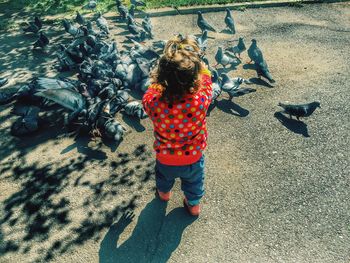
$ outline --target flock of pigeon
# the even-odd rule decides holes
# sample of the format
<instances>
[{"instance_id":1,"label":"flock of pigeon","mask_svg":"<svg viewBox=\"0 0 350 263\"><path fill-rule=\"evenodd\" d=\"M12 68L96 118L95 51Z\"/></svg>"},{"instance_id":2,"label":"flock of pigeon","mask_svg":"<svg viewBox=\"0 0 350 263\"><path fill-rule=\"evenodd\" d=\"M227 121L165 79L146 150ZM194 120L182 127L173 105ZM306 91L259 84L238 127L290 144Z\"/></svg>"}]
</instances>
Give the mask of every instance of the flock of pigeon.
<instances>
[{"instance_id":1,"label":"flock of pigeon","mask_svg":"<svg viewBox=\"0 0 350 263\"><path fill-rule=\"evenodd\" d=\"M131 48L119 50L116 42L109 40L110 31L108 22L101 13L97 13L95 19L91 20L84 18L78 11L74 20L63 19L62 24L66 33L72 37L67 45L59 45L56 68L60 71L70 71L77 72L77 79L40 77L12 92L0 92L0 105L16 101L12 113L19 116L10 129L13 136L19 136L31 133L39 129L39 112L54 104L59 105L68 111L64 119L65 125L77 124L88 128L91 134L112 139L117 142L121 141L126 131L122 124L115 119L117 112L123 112L128 115L143 119L148 117L139 101L129 101L131 92L145 93L151 82L149 76L152 69L156 64L166 44L164 40L153 41L151 18L146 13L141 23L135 20L134 15L136 9L140 6L146 6L141 0L131 0L132 6L128 9L120 0L116 0L116 7L119 13L119 19L126 23L130 35L126 35L127 41L133 44ZM250 84L251 82L242 78L231 78L225 73L219 75L216 69L218 65L226 66L241 63L241 54L246 48L243 38L239 38L238 44L225 50L219 47L215 56L217 64L213 69L204 55L208 45L208 31L216 31L205 19L199 11L197 23L202 32L200 37L193 36L203 52L203 60L212 72L213 86L213 106L222 92L227 92L231 100L238 93L248 93L256 90L239 87L243 83ZM249 57L254 64L259 78L264 77L271 83L275 82L264 59L261 51L257 45L257 41L253 39L251 44L247 51ZM33 44L33 48L45 49L51 43L43 28L43 22L36 16L22 31L38 35L37 41ZM290 105L280 104L288 114L301 117L310 115L320 103L302 105ZM236 33L234 20L228 8L224 23L232 34ZM97 1L91 0L83 8L96 9ZM151 39L152 46L146 46L145 41ZM0 79L1 86L6 84L7 79Z\"/></svg>"}]
</instances>

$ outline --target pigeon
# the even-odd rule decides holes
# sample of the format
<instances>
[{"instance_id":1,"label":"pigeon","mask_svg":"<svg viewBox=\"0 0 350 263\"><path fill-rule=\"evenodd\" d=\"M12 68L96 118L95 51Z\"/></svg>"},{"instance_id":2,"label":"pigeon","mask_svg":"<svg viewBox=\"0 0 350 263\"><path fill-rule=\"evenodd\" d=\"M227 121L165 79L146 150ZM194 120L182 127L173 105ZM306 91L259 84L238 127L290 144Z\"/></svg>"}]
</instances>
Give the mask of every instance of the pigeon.
<instances>
[{"instance_id":1,"label":"pigeon","mask_svg":"<svg viewBox=\"0 0 350 263\"><path fill-rule=\"evenodd\" d=\"M75 85L68 81L65 81L53 78L48 78L40 77L38 78L33 80L32 83L37 91L41 90L50 89L59 89L63 88L72 90L76 90L76 85Z\"/></svg>"},{"instance_id":2,"label":"pigeon","mask_svg":"<svg viewBox=\"0 0 350 263\"><path fill-rule=\"evenodd\" d=\"M153 38L152 27L150 20L145 18L142 22L142 26L145 31L150 37L151 39Z\"/></svg>"},{"instance_id":3,"label":"pigeon","mask_svg":"<svg viewBox=\"0 0 350 263\"><path fill-rule=\"evenodd\" d=\"M107 20L103 17L101 13L99 11L98 16L98 17L96 21L97 26L101 29L100 30L108 35L109 33L109 28Z\"/></svg>"},{"instance_id":4,"label":"pigeon","mask_svg":"<svg viewBox=\"0 0 350 263\"><path fill-rule=\"evenodd\" d=\"M141 33L139 32L145 31L142 28L138 27L130 17L128 17L128 24L127 26L130 33L134 35L138 35Z\"/></svg>"},{"instance_id":5,"label":"pigeon","mask_svg":"<svg viewBox=\"0 0 350 263\"><path fill-rule=\"evenodd\" d=\"M84 7L85 9L89 9L93 10L96 9L97 5L97 1L95 0L89 0L89 1Z\"/></svg>"},{"instance_id":6,"label":"pigeon","mask_svg":"<svg viewBox=\"0 0 350 263\"><path fill-rule=\"evenodd\" d=\"M225 69L227 65L236 63L237 61L238 60L234 58L226 55L226 54L223 53L222 47L218 47L218 50L215 56L215 59L217 63L216 66L219 65L225 66L224 67Z\"/></svg>"},{"instance_id":7,"label":"pigeon","mask_svg":"<svg viewBox=\"0 0 350 263\"><path fill-rule=\"evenodd\" d=\"M76 11L76 15L75 22L76 22L81 25L85 25L86 24L86 20L85 19L79 12L80 11Z\"/></svg>"},{"instance_id":8,"label":"pigeon","mask_svg":"<svg viewBox=\"0 0 350 263\"><path fill-rule=\"evenodd\" d=\"M263 55L261 51L257 45L257 41L254 39L252 39L252 42L248 50L248 55L250 59L251 59L249 63L253 62L252 61L256 62L260 62L264 60Z\"/></svg>"},{"instance_id":9,"label":"pigeon","mask_svg":"<svg viewBox=\"0 0 350 263\"><path fill-rule=\"evenodd\" d=\"M263 77L267 79L270 83L274 83L275 81L272 76L270 72L269 71L267 64L264 59L263 61L257 62L255 62L255 67L257 74L259 78Z\"/></svg>"},{"instance_id":10,"label":"pigeon","mask_svg":"<svg viewBox=\"0 0 350 263\"><path fill-rule=\"evenodd\" d=\"M128 11L127 7L123 5L120 2L119 6L117 3L117 9L122 19L122 20L126 20L126 19L128 16Z\"/></svg>"},{"instance_id":11,"label":"pigeon","mask_svg":"<svg viewBox=\"0 0 350 263\"><path fill-rule=\"evenodd\" d=\"M88 34L89 35L97 36L100 34L96 31L95 31L92 25L92 22L91 21L87 21L86 26Z\"/></svg>"},{"instance_id":12,"label":"pigeon","mask_svg":"<svg viewBox=\"0 0 350 263\"><path fill-rule=\"evenodd\" d=\"M130 0L131 4L135 6L135 7L142 6L146 6L146 3L140 0L131 0L131 2Z\"/></svg>"},{"instance_id":13,"label":"pigeon","mask_svg":"<svg viewBox=\"0 0 350 263\"><path fill-rule=\"evenodd\" d=\"M307 104L294 105L292 104L285 104L280 102L278 105L284 109L284 113L288 114L292 120L292 116L296 116L297 120L302 117L308 117L313 114L313 113L316 109L317 108L321 108L320 103L320 102L315 101Z\"/></svg>"},{"instance_id":14,"label":"pigeon","mask_svg":"<svg viewBox=\"0 0 350 263\"><path fill-rule=\"evenodd\" d=\"M216 70L213 70L212 73L212 99L211 104L216 104L217 100L217 98L221 95L222 91L221 85L218 73Z\"/></svg>"},{"instance_id":15,"label":"pigeon","mask_svg":"<svg viewBox=\"0 0 350 263\"><path fill-rule=\"evenodd\" d=\"M147 35L145 31L140 31L139 34L135 35L127 36L125 37L132 42L135 42L142 43L147 39Z\"/></svg>"},{"instance_id":16,"label":"pigeon","mask_svg":"<svg viewBox=\"0 0 350 263\"><path fill-rule=\"evenodd\" d=\"M128 13L133 19L135 15L135 5L131 4L130 9L129 7Z\"/></svg>"},{"instance_id":17,"label":"pigeon","mask_svg":"<svg viewBox=\"0 0 350 263\"><path fill-rule=\"evenodd\" d=\"M110 108L110 114L113 116L119 111L127 104L129 97L129 93L125 90L119 90L116 92L116 96L109 102Z\"/></svg>"},{"instance_id":18,"label":"pigeon","mask_svg":"<svg viewBox=\"0 0 350 263\"><path fill-rule=\"evenodd\" d=\"M23 107L15 109L12 113L13 113L20 116L13 124L11 127L11 134L14 136L21 136L29 134L34 132L38 130L39 126L39 118L38 113L39 115L40 108L36 107Z\"/></svg>"},{"instance_id":19,"label":"pigeon","mask_svg":"<svg viewBox=\"0 0 350 263\"><path fill-rule=\"evenodd\" d=\"M198 10L198 15L197 24L199 28L200 28L202 32L205 30L209 31L216 32L216 31L204 18L201 12L199 11Z\"/></svg>"},{"instance_id":20,"label":"pigeon","mask_svg":"<svg viewBox=\"0 0 350 263\"><path fill-rule=\"evenodd\" d=\"M114 141L119 142L122 140L124 135L127 130L121 125L121 123L116 120L112 118L111 118L107 120L104 125L104 134L105 134L107 138L113 139Z\"/></svg>"},{"instance_id":21,"label":"pigeon","mask_svg":"<svg viewBox=\"0 0 350 263\"><path fill-rule=\"evenodd\" d=\"M40 19L38 18L40 17L35 16L34 21L35 22L29 22L29 23L27 27L22 30L25 32L30 32L35 33L35 34L39 32L39 31L42 27L42 23Z\"/></svg>"},{"instance_id":22,"label":"pigeon","mask_svg":"<svg viewBox=\"0 0 350 263\"><path fill-rule=\"evenodd\" d=\"M244 39L241 37L239 37L239 40L237 45L233 47L226 49L226 51L233 53L233 55L237 57L237 53L238 54L238 58L241 59L241 58L240 54L246 50L246 45L245 47Z\"/></svg>"},{"instance_id":23,"label":"pigeon","mask_svg":"<svg viewBox=\"0 0 350 263\"><path fill-rule=\"evenodd\" d=\"M136 101L132 101L125 105L124 110L127 115L139 118L140 119L144 119L148 117L147 113L144 111L143 106L140 102Z\"/></svg>"},{"instance_id":24,"label":"pigeon","mask_svg":"<svg viewBox=\"0 0 350 263\"><path fill-rule=\"evenodd\" d=\"M50 42L47 36L42 32L39 33L39 38L37 40L34 44L34 49L39 47L40 48L45 48L49 43Z\"/></svg>"},{"instance_id":25,"label":"pigeon","mask_svg":"<svg viewBox=\"0 0 350 263\"><path fill-rule=\"evenodd\" d=\"M204 30L201 36L196 39L198 44L198 45L203 52L207 49L208 41L208 31L206 30Z\"/></svg>"},{"instance_id":26,"label":"pigeon","mask_svg":"<svg viewBox=\"0 0 350 263\"><path fill-rule=\"evenodd\" d=\"M7 84L8 80L7 78L0 78L0 87L5 86L3 85Z\"/></svg>"},{"instance_id":27,"label":"pigeon","mask_svg":"<svg viewBox=\"0 0 350 263\"><path fill-rule=\"evenodd\" d=\"M86 36L88 35L88 31L86 27L81 27L79 28L73 25L72 24L71 22L66 19L65 18L62 22L66 32L73 36L74 38L83 37L81 36Z\"/></svg>"},{"instance_id":28,"label":"pigeon","mask_svg":"<svg viewBox=\"0 0 350 263\"><path fill-rule=\"evenodd\" d=\"M235 27L235 24L232 16L231 13L230 9L226 8L226 12L225 23L227 27L228 28L229 28L233 35L234 34L236 33Z\"/></svg>"},{"instance_id":29,"label":"pigeon","mask_svg":"<svg viewBox=\"0 0 350 263\"><path fill-rule=\"evenodd\" d=\"M152 47L155 49L159 49L159 50L163 51L166 45L167 41L165 40L157 40L159 41L155 41L152 43Z\"/></svg>"},{"instance_id":30,"label":"pigeon","mask_svg":"<svg viewBox=\"0 0 350 263\"><path fill-rule=\"evenodd\" d=\"M222 73L224 74L221 74L222 79L222 83L221 87L223 91L228 93L229 95L229 99L232 100L232 99L240 90L240 86L242 83L251 84L251 82L242 78L239 77L235 78L230 78L226 73ZM247 93L256 91L253 89L247 89L241 92Z\"/></svg>"}]
</instances>

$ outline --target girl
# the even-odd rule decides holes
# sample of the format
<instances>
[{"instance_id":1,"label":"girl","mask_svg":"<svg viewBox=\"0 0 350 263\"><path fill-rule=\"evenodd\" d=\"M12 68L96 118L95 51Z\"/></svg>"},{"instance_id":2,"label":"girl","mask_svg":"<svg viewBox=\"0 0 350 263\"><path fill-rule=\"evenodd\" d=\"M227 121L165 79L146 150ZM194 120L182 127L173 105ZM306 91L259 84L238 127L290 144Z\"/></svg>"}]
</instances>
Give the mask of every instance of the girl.
<instances>
[{"instance_id":1,"label":"girl","mask_svg":"<svg viewBox=\"0 0 350 263\"><path fill-rule=\"evenodd\" d=\"M182 39L178 37L168 41L157 68L152 74L152 84L148 89L143 98L143 105L153 123L155 140L154 147L156 154L156 164L155 168L157 192L161 200L168 201L171 196L171 190L177 177L181 178L181 188L185 195L184 204L191 215L198 216L200 212L199 202L204 194L204 156L202 152L206 147L207 136L206 121L206 113L210 104L212 93L210 72L200 58L200 50L196 42L189 38Z\"/></svg>"}]
</instances>

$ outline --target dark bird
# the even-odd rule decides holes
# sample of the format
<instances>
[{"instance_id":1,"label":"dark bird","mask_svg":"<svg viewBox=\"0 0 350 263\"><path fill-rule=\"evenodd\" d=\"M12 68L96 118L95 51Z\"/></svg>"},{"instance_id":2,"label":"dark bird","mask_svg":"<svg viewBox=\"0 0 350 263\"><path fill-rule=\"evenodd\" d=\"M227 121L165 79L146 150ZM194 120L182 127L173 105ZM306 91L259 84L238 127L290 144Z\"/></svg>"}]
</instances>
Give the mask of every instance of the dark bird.
<instances>
[{"instance_id":1,"label":"dark bird","mask_svg":"<svg viewBox=\"0 0 350 263\"><path fill-rule=\"evenodd\" d=\"M148 117L147 113L145 112L141 103L137 101L132 101L125 105L124 110L127 115L139 118L140 119L144 119Z\"/></svg>"},{"instance_id":2,"label":"dark bird","mask_svg":"<svg viewBox=\"0 0 350 263\"><path fill-rule=\"evenodd\" d=\"M94 10L97 6L97 1L95 0L89 0L89 1L84 7L85 9L89 9Z\"/></svg>"},{"instance_id":3,"label":"dark bird","mask_svg":"<svg viewBox=\"0 0 350 263\"><path fill-rule=\"evenodd\" d=\"M112 118L111 118L107 120L104 125L104 132L107 138L113 139L114 141L119 142L122 140L124 135L127 130L116 120Z\"/></svg>"},{"instance_id":4,"label":"dark bird","mask_svg":"<svg viewBox=\"0 0 350 263\"><path fill-rule=\"evenodd\" d=\"M227 27L228 28L229 28L233 35L234 34L236 33L234 20L233 19L230 9L226 8L226 12L225 23Z\"/></svg>"},{"instance_id":5,"label":"dark bird","mask_svg":"<svg viewBox=\"0 0 350 263\"><path fill-rule=\"evenodd\" d=\"M40 32L39 37L35 43L34 42L34 47L32 48L39 48L37 47L44 48L50 43L48 42L50 42L47 36L42 32Z\"/></svg>"},{"instance_id":6,"label":"dark bird","mask_svg":"<svg viewBox=\"0 0 350 263\"><path fill-rule=\"evenodd\" d=\"M231 47L225 50L232 53L233 53L233 55L237 57L237 53L238 54L238 58L241 59L241 53L245 51L246 49L245 42L244 44L244 39L241 37L239 37L239 41L237 45L233 47Z\"/></svg>"},{"instance_id":7,"label":"dark bird","mask_svg":"<svg viewBox=\"0 0 350 263\"><path fill-rule=\"evenodd\" d=\"M151 23L149 19L145 18L144 20L143 18L142 25L142 26L145 31L150 37L151 38L153 38L153 34L152 32L153 28Z\"/></svg>"},{"instance_id":8,"label":"dark bird","mask_svg":"<svg viewBox=\"0 0 350 263\"><path fill-rule=\"evenodd\" d=\"M62 22L66 32L73 36L75 38L79 37L86 36L88 35L88 31L86 27L79 27L79 28L73 25L72 24L71 22L66 19L65 18Z\"/></svg>"},{"instance_id":9,"label":"dark bird","mask_svg":"<svg viewBox=\"0 0 350 263\"><path fill-rule=\"evenodd\" d=\"M130 1L131 3L132 4L136 7L139 6L146 6L146 3L144 1L138 0L132 0Z\"/></svg>"},{"instance_id":10,"label":"dark bird","mask_svg":"<svg viewBox=\"0 0 350 263\"><path fill-rule=\"evenodd\" d=\"M268 68L267 64L264 59L263 61L257 62L255 62L255 67L257 74L259 78L263 77L267 79L270 83L274 83L275 81L272 76Z\"/></svg>"},{"instance_id":11,"label":"dark bird","mask_svg":"<svg viewBox=\"0 0 350 263\"><path fill-rule=\"evenodd\" d=\"M103 17L101 13L99 11L98 16L98 17L96 21L97 26L99 27L101 31L107 34L109 34L109 28L107 20Z\"/></svg>"},{"instance_id":12,"label":"dark bird","mask_svg":"<svg viewBox=\"0 0 350 263\"><path fill-rule=\"evenodd\" d=\"M122 19L122 20L126 20L126 19L128 15L128 11L127 7L120 3L119 6L117 3L117 9Z\"/></svg>"},{"instance_id":13,"label":"dark bird","mask_svg":"<svg viewBox=\"0 0 350 263\"><path fill-rule=\"evenodd\" d=\"M80 11L76 11L76 15L75 20L78 24L83 25L87 24L86 23L86 21L85 18L78 12Z\"/></svg>"},{"instance_id":14,"label":"dark bird","mask_svg":"<svg viewBox=\"0 0 350 263\"><path fill-rule=\"evenodd\" d=\"M216 32L216 31L204 18L201 12L199 11L198 10L198 15L197 24L199 28L200 28L202 32L205 30L209 31Z\"/></svg>"},{"instance_id":15,"label":"dark bird","mask_svg":"<svg viewBox=\"0 0 350 263\"><path fill-rule=\"evenodd\" d=\"M143 28L140 27L136 25L130 17L128 17L128 24L127 26L130 33L134 35L139 35L143 30L144 32Z\"/></svg>"},{"instance_id":16,"label":"dark bird","mask_svg":"<svg viewBox=\"0 0 350 263\"><path fill-rule=\"evenodd\" d=\"M38 18L40 17L35 16L34 21L35 22L29 22L29 23L27 27L22 30L25 32L27 32L38 33L39 31L42 27L42 21Z\"/></svg>"},{"instance_id":17,"label":"dark bird","mask_svg":"<svg viewBox=\"0 0 350 263\"><path fill-rule=\"evenodd\" d=\"M256 62L260 62L264 60L262 52L258 46L257 45L257 41L254 39L252 39L252 42L248 50L248 55L251 60L247 63L251 63L252 61Z\"/></svg>"},{"instance_id":18,"label":"dark bird","mask_svg":"<svg viewBox=\"0 0 350 263\"><path fill-rule=\"evenodd\" d=\"M290 117L291 118L293 117L291 116L296 116L297 120L302 117L309 117L316 109L317 108L321 108L320 103L321 102L314 101L314 102L306 104L295 105L291 104L285 104L280 102L278 105L284 109L284 113L288 114Z\"/></svg>"},{"instance_id":19,"label":"dark bird","mask_svg":"<svg viewBox=\"0 0 350 263\"><path fill-rule=\"evenodd\" d=\"M222 47L218 47L218 50L215 56L215 59L217 63L216 66L220 64L220 65L224 66L224 69L227 65L237 63L237 58L235 58L228 56L223 52Z\"/></svg>"},{"instance_id":20,"label":"dark bird","mask_svg":"<svg viewBox=\"0 0 350 263\"><path fill-rule=\"evenodd\" d=\"M13 113L20 116L13 124L11 128L11 134L14 136L21 136L29 134L38 130L39 126L39 118L38 113L39 115L40 108L36 107L20 107L22 108L17 108Z\"/></svg>"},{"instance_id":21,"label":"dark bird","mask_svg":"<svg viewBox=\"0 0 350 263\"><path fill-rule=\"evenodd\" d=\"M206 30L204 30L201 36L196 39L198 44L198 45L203 52L207 49L208 43L208 31Z\"/></svg>"}]
</instances>

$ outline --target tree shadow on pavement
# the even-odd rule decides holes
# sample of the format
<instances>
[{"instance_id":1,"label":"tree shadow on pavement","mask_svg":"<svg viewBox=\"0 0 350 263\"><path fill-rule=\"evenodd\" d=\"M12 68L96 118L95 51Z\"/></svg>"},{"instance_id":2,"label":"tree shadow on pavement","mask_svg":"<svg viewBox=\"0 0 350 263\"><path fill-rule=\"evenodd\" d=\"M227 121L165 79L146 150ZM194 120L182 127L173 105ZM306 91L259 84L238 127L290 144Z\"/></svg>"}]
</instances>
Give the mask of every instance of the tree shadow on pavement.
<instances>
[{"instance_id":1,"label":"tree shadow on pavement","mask_svg":"<svg viewBox=\"0 0 350 263\"><path fill-rule=\"evenodd\" d=\"M228 100L224 100L224 99L217 102L217 108L218 108L224 112L227 113L240 117L245 117L249 115L249 110L246 109L240 106L234 102L227 99Z\"/></svg>"},{"instance_id":2,"label":"tree shadow on pavement","mask_svg":"<svg viewBox=\"0 0 350 263\"><path fill-rule=\"evenodd\" d=\"M288 129L289 130L297 134L303 135L305 137L310 137L307 126L304 122L288 118L280 112L276 112L274 115L274 117L278 119L282 125Z\"/></svg>"},{"instance_id":3,"label":"tree shadow on pavement","mask_svg":"<svg viewBox=\"0 0 350 263\"><path fill-rule=\"evenodd\" d=\"M128 263L149 262L166 263L171 255L176 249L180 243L182 235L186 227L194 222L197 219L187 214L184 208L177 208L173 210L165 217L167 203L161 201L155 197L144 209L141 213L131 236L121 244L118 241L120 236L131 221L132 217L130 214L122 216L117 223L111 226L101 243L99 254L99 263L106 263L119 262Z\"/></svg>"}]
</instances>

